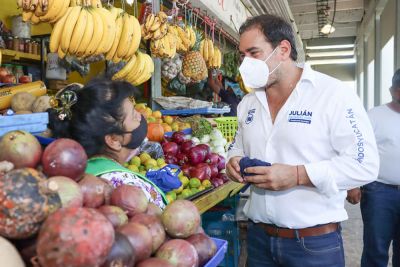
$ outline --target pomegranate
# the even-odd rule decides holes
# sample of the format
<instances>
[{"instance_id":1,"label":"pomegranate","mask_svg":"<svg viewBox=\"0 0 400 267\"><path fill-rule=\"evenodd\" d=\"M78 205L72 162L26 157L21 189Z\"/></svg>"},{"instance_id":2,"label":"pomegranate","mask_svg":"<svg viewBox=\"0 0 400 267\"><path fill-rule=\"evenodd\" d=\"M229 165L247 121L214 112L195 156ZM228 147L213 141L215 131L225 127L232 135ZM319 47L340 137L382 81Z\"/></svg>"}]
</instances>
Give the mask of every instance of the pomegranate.
<instances>
[{"instance_id":1,"label":"pomegranate","mask_svg":"<svg viewBox=\"0 0 400 267\"><path fill-rule=\"evenodd\" d=\"M135 222L143 225L147 227L149 230L151 234L152 238L152 252L154 253L160 247L163 242L164 244L166 234L160 218L157 217L157 216L141 213L134 216L130 219L130 222Z\"/></svg>"},{"instance_id":2,"label":"pomegranate","mask_svg":"<svg viewBox=\"0 0 400 267\"><path fill-rule=\"evenodd\" d=\"M169 235L175 238L186 238L195 233L200 225L200 216L199 212L197 208L191 201L185 200L176 200L168 205L164 211L161 218L166 231Z\"/></svg>"},{"instance_id":3,"label":"pomegranate","mask_svg":"<svg viewBox=\"0 0 400 267\"><path fill-rule=\"evenodd\" d=\"M14 164L14 168L20 168L29 167L34 168L39 164L42 153L42 149L40 144L37 139L33 135L29 133L24 131L17 130L6 133L1 139L0 142L0 161L8 161Z\"/></svg>"},{"instance_id":4,"label":"pomegranate","mask_svg":"<svg viewBox=\"0 0 400 267\"><path fill-rule=\"evenodd\" d=\"M141 224L133 222L129 222L118 229L118 231L126 236L129 240L131 244L134 249L136 258L136 262L139 262L147 258L149 258L152 252L152 237L150 232L147 227Z\"/></svg>"},{"instance_id":5,"label":"pomegranate","mask_svg":"<svg viewBox=\"0 0 400 267\"><path fill-rule=\"evenodd\" d=\"M108 205L104 205L106 206L102 206L97 210L100 212L111 222L114 228L117 228L127 223L128 222L128 218L126 214L120 207Z\"/></svg>"},{"instance_id":6,"label":"pomegranate","mask_svg":"<svg viewBox=\"0 0 400 267\"><path fill-rule=\"evenodd\" d=\"M186 240L194 246L197 252L199 259L199 266L202 266L214 256L217 250L216 244L214 242L210 237L205 234L201 233L199 233L193 235L186 239Z\"/></svg>"},{"instance_id":7,"label":"pomegranate","mask_svg":"<svg viewBox=\"0 0 400 267\"><path fill-rule=\"evenodd\" d=\"M115 235L115 240L105 262L101 267L133 267L135 262L135 253L134 249L130 243L128 238L124 235L120 233L116 232Z\"/></svg>"},{"instance_id":8,"label":"pomegranate","mask_svg":"<svg viewBox=\"0 0 400 267\"><path fill-rule=\"evenodd\" d=\"M49 216L43 225L38 236L37 251L39 262L42 267L66 266L85 267L93 267L100 266L106 259L114 242L114 230L112 224L99 212L93 209L87 208L63 208Z\"/></svg>"},{"instance_id":9,"label":"pomegranate","mask_svg":"<svg viewBox=\"0 0 400 267\"><path fill-rule=\"evenodd\" d=\"M138 213L142 213L146 211L148 206L149 202L145 194L142 189L136 186L128 185L125 184L118 187L112 192L111 199L111 204L119 207L126 211L128 216L133 216Z\"/></svg>"},{"instance_id":10,"label":"pomegranate","mask_svg":"<svg viewBox=\"0 0 400 267\"><path fill-rule=\"evenodd\" d=\"M168 260L172 265L179 267L197 267L199 259L195 248L192 244L185 240L181 239L173 239L163 244L156 253L156 257Z\"/></svg>"},{"instance_id":11,"label":"pomegranate","mask_svg":"<svg viewBox=\"0 0 400 267\"><path fill-rule=\"evenodd\" d=\"M54 176L59 175L68 177L76 181L79 180L84 173L87 163L87 156L82 146L77 142L71 139L62 138L56 140L46 147L43 154L42 159L43 171L46 175L50 176Z\"/></svg>"},{"instance_id":12,"label":"pomegranate","mask_svg":"<svg viewBox=\"0 0 400 267\"><path fill-rule=\"evenodd\" d=\"M108 193L110 190L110 196L113 189L111 185L109 185L106 181L91 174L85 174L79 182L80 187L83 194L83 206L91 208L96 208L100 206L104 203Z\"/></svg>"},{"instance_id":13,"label":"pomegranate","mask_svg":"<svg viewBox=\"0 0 400 267\"><path fill-rule=\"evenodd\" d=\"M73 180L67 177L61 176L55 176L48 179L47 182L49 188L57 192L61 200L62 207L82 207L83 200L83 196L80 188L78 184Z\"/></svg>"},{"instance_id":14,"label":"pomegranate","mask_svg":"<svg viewBox=\"0 0 400 267\"><path fill-rule=\"evenodd\" d=\"M161 216L163 212L159 206L155 205L155 204L150 202L147 209L146 214L153 215L157 216L157 217L161 218Z\"/></svg>"},{"instance_id":15,"label":"pomegranate","mask_svg":"<svg viewBox=\"0 0 400 267\"><path fill-rule=\"evenodd\" d=\"M53 192L46 187L47 185L44 175L36 170L31 168L14 169L0 178L0 235L9 238L18 239L27 238L37 233L41 223L49 214L61 206L61 202L57 193Z\"/></svg>"}]
</instances>

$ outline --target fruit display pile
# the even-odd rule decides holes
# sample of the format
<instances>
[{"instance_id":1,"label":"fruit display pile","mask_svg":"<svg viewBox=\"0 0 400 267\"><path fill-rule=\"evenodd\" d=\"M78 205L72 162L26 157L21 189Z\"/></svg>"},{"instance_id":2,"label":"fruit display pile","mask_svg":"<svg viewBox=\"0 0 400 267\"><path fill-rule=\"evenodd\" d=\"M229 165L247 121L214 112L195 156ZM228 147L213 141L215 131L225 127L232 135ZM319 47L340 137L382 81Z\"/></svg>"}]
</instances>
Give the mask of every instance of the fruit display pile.
<instances>
[{"instance_id":1,"label":"fruit display pile","mask_svg":"<svg viewBox=\"0 0 400 267\"><path fill-rule=\"evenodd\" d=\"M24 131L12 131L3 136L0 142L0 217L0 243L10 251L1 261L16 267L22 266L26 263L35 262L35 266L47 267L68 266L103 267L120 266L157 267L180 266L184 267L203 266L215 255L217 248L213 240L205 234L201 226L201 218L196 206L190 201L182 199L173 201L163 210L149 202L142 190L132 185L121 185L115 188L105 180L85 173L87 157L82 147L76 142L70 139L58 139L54 141L43 150L34 136ZM145 165L146 170L166 164L162 159L151 159L149 155L144 153L132 159L128 167ZM197 179L181 178L191 188L197 188L208 185Z\"/></svg>"}]
</instances>

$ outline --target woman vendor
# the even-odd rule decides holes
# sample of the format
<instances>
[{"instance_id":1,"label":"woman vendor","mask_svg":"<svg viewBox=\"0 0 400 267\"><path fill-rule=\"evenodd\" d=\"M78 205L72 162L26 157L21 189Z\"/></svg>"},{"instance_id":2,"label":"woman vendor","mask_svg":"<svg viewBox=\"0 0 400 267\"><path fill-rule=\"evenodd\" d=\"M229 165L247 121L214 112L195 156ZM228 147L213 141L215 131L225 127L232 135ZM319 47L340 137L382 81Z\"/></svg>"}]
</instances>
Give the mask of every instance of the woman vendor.
<instances>
[{"instance_id":1,"label":"woman vendor","mask_svg":"<svg viewBox=\"0 0 400 267\"><path fill-rule=\"evenodd\" d=\"M64 137L74 139L82 145L89 158L86 172L107 180L115 186L123 184L128 184L140 187L144 191L149 201L164 209L167 202L164 194L156 185L146 178L125 168L123 164L139 153L139 148L147 134L147 123L145 118L134 109L134 95L137 89L127 82L121 81L113 81L105 79L95 79L82 88L76 84L69 85L64 89L57 93L56 97L59 107L49 110L50 118L49 128L55 138Z\"/></svg>"}]
</instances>

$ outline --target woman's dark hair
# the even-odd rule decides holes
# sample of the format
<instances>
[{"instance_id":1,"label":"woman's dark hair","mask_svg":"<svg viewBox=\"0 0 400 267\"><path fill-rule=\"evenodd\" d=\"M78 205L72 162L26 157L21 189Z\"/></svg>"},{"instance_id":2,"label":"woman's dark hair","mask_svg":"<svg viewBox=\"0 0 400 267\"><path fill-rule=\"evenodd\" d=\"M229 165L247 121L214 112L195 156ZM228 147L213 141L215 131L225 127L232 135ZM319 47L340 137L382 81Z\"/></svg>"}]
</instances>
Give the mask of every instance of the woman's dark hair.
<instances>
[{"instance_id":1,"label":"woman's dark hair","mask_svg":"<svg viewBox=\"0 0 400 267\"><path fill-rule=\"evenodd\" d=\"M290 56L292 60L297 61L297 52L292 26L280 17L268 14L264 14L258 16L252 17L246 20L241 26L239 30L240 35L252 28L259 28L263 33L267 42L270 42L274 49L281 41L286 40L290 43L291 47L291 52Z\"/></svg>"},{"instance_id":2,"label":"woman's dark hair","mask_svg":"<svg viewBox=\"0 0 400 267\"><path fill-rule=\"evenodd\" d=\"M114 133L119 134L124 132L122 123L124 119L123 110L123 101L129 97L137 96L138 91L134 86L127 82L121 81L114 81L107 79L94 79L82 88L68 87L62 90L71 90L75 92L77 96L77 101L71 108L71 118L67 118L60 120L58 111L52 109L48 110L49 114L49 127L53 134L53 137L57 138L64 137L73 139L80 143L84 148L89 157L101 153L105 146L104 136Z\"/></svg>"}]
</instances>

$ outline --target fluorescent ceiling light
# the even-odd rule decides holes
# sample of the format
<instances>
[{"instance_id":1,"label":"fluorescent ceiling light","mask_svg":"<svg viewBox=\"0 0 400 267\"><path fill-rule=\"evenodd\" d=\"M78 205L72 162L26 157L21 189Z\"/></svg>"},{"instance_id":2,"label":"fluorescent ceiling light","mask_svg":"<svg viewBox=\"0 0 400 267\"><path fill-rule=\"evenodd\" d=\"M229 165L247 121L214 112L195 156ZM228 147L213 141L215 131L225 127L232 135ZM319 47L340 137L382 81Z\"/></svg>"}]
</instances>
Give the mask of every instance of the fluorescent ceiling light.
<instances>
[{"instance_id":1,"label":"fluorescent ceiling light","mask_svg":"<svg viewBox=\"0 0 400 267\"><path fill-rule=\"evenodd\" d=\"M321 33L325 34L329 34L334 32L335 31L335 27L328 23L322 27L320 31Z\"/></svg>"},{"instance_id":2,"label":"fluorescent ceiling light","mask_svg":"<svg viewBox=\"0 0 400 267\"><path fill-rule=\"evenodd\" d=\"M335 49L350 48L354 48L354 44L343 44L339 45L329 45L313 46L307 46L306 49L311 50L316 50L331 49Z\"/></svg>"},{"instance_id":3,"label":"fluorescent ceiling light","mask_svg":"<svg viewBox=\"0 0 400 267\"><path fill-rule=\"evenodd\" d=\"M334 51L316 52L311 52L307 53L307 56L312 57L324 57L341 56L353 56L354 54L354 50L347 50L343 51Z\"/></svg>"},{"instance_id":4,"label":"fluorescent ceiling light","mask_svg":"<svg viewBox=\"0 0 400 267\"><path fill-rule=\"evenodd\" d=\"M354 58L346 58L342 59L328 59L310 60L309 60L305 62L311 65L319 65L336 64L352 64L356 62L356 59Z\"/></svg>"}]
</instances>

